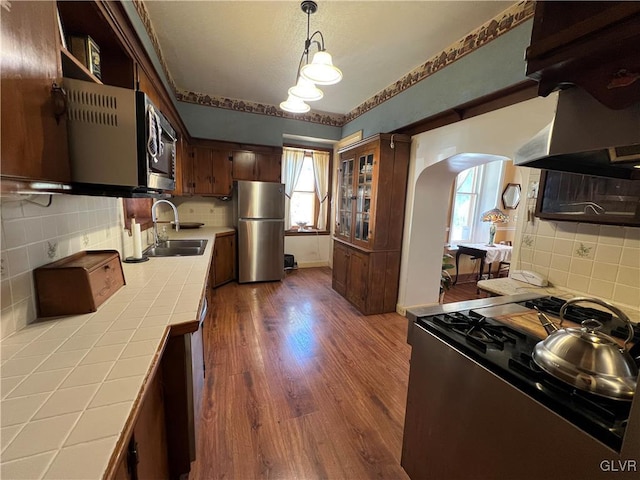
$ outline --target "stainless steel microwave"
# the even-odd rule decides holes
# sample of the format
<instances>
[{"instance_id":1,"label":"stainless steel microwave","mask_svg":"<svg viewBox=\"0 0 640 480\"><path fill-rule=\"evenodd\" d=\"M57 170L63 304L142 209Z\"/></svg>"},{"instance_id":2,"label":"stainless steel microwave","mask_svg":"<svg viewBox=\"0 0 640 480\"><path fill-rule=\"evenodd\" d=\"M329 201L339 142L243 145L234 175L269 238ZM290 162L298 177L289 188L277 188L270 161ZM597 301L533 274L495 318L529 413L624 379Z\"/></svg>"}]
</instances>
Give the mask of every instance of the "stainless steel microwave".
<instances>
[{"instance_id":1,"label":"stainless steel microwave","mask_svg":"<svg viewBox=\"0 0 640 480\"><path fill-rule=\"evenodd\" d=\"M175 189L176 133L168 121L144 92L65 78L64 85L67 95L67 109L69 148L73 183L101 185L129 190L133 192L158 192Z\"/></svg>"}]
</instances>

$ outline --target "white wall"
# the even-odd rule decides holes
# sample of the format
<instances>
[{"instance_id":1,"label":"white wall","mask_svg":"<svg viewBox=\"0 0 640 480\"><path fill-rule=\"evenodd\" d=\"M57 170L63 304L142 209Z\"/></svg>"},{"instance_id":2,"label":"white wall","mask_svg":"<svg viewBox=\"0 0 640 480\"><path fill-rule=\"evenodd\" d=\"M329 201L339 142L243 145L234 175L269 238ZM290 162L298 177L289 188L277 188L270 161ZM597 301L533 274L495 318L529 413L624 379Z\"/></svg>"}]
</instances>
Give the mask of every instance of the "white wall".
<instances>
[{"instance_id":1,"label":"white wall","mask_svg":"<svg viewBox=\"0 0 640 480\"><path fill-rule=\"evenodd\" d=\"M285 254L294 254L295 260L300 268L327 266L329 265L329 261L331 242L331 235L321 235L307 234L303 236L285 236Z\"/></svg>"},{"instance_id":2,"label":"white wall","mask_svg":"<svg viewBox=\"0 0 640 480\"><path fill-rule=\"evenodd\" d=\"M555 111L556 94L544 98L537 98L421 134L413 136L408 184L399 291L397 310L403 314L408 307L438 302L439 285L444 234L446 226L449 191L455 176L464 169L499 159L512 158L513 153L551 120Z\"/></svg>"}]
</instances>

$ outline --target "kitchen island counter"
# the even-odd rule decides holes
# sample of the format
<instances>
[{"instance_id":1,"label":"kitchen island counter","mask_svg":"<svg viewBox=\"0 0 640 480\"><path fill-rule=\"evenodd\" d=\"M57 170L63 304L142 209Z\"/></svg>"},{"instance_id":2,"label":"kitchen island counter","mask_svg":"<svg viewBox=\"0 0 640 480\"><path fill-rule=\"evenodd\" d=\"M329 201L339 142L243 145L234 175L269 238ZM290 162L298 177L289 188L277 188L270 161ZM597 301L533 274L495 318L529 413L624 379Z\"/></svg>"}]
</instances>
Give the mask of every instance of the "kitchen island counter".
<instances>
[{"instance_id":1,"label":"kitchen island counter","mask_svg":"<svg viewBox=\"0 0 640 480\"><path fill-rule=\"evenodd\" d=\"M146 262L134 264L122 263L126 284L93 313L40 320L2 340L0 347L2 358L1 372L2 446L0 473L1 478L103 478L110 472L134 420L147 384L158 366L169 335L174 330L182 334L198 328L197 316L207 283L216 234L234 231L226 226L171 232L170 238L196 238L209 240L202 256L174 257L154 257Z\"/></svg>"}]
</instances>

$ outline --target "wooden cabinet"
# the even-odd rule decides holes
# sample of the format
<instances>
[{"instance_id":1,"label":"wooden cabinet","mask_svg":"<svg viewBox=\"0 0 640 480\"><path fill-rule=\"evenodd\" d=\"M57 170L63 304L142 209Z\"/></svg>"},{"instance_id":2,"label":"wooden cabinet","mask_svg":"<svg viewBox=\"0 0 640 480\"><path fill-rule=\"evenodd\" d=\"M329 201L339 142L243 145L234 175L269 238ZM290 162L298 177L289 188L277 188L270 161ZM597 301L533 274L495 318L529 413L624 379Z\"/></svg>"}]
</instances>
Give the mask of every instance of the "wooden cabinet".
<instances>
[{"instance_id":1,"label":"wooden cabinet","mask_svg":"<svg viewBox=\"0 0 640 480\"><path fill-rule=\"evenodd\" d=\"M338 186L335 237L368 250L393 249L400 249L402 240L403 215L409 162L409 137L402 135L393 135L393 142L390 135L381 134L340 150L340 163L338 171Z\"/></svg>"},{"instance_id":2,"label":"wooden cabinet","mask_svg":"<svg viewBox=\"0 0 640 480\"><path fill-rule=\"evenodd\" d=\"M215 288L236 279L236 236L235 232L226 232L228 233L217 234L215 240L213 256L213 263L211 269L211 286Z\"/></svg>"},{"instance_id":3,"label":"wooden cabinet","mask_svg":"<svg viewBox=\"0 0 640 480\"><path fill-rule=\"evenodd\" d=\"M193 163L189 147L187 141L183 135L180 135L177 142L176 161L176 189L171 193L175 196L187 195L193 195L194 191L193 168Z\"/></svg>"},{"instance_id":4,"label":"wooden cabinet","mask_svg":"<svg viewBox=\"0 0 640 480\"><path fill-rule=\"evenodd\" d=\"M198 425L204 385L204 359L203 330L206 317L200 319L197 330L182 334L178 331L173 332L166 345L162 360L162 371L165 403L167 436L169 445L167 450L170 478L177 478L189 472L191 463L195 458L196 452L195 447L197 423ZM144 478L157 478L155 477L140 477Z\"/></svg>"},{"instance_id":5,"label":"wooden cabinet","mask_svg":"<svg viewBox=\"0 0 640 480\"><path fill-rule=\"evenodd\" d=\"M233 163L232 176L234 180L245 181L251 181L256 180L256 158L254 153L249 151L235 151L232 153Z\"/></svg>"},{"instance_id":6,"label":"wooden cabinet","mask_svg":"<svg viewBox=\"0 0 640 480\"><path fill-rule=\"evenodd\" d=\"M201 195L222 196L227 196L232 194L232 178L231 176L232 164L229 151L217 149L206 146L192 146L190 155L192 164L193 180L193 193Z\"/></svg>"},{"instance_id":7,"label":"wooden cabinet","mask_svg":"<svg viewBox=\"0 0 640 480\"><path fill-rule=\"evenodd\" d=\"M341 150L338 172L338 189L334 238L333 288L346 298L365 314L395 311L398 283L398 277L404 215L404 209L409 160L410 140L409 136L380 134L364 140Z\"/></svg>"},{"instance_id":8,"label":"wooden cabinet","mask_svg":"<svg viewBox=\"0 0 640 480\"><path fill-rule=\"evenodd\" d=\"M364 314L373 314L391 312L396 310L400 265L400 250L390 251L367 252L346 244L338 240L334 240L332 287Z\"/></svg>"},{"instance_id":9,"label":"wooden cabinet","mask_svg":"<svg viewBox=\"0 0 640 480\"><path fill-rule=\"evenodd\" d=\"M281 183L281 178L282 152L280 151L276 153L265 153L257 152L256 154L257 177L258 181L272 182Z\"/></svg>"},{"instance_id":10,"label":"wooden cabinet","mask_svg":"<svg viewBox=\"0 0 640 480\"><path fill-rule=\"evenodd\" d=\"M349 256L350 248L340 242L334 242L333 251L332 288L341 295L345 297L347 296L347 289L349 266Z\"/></svg>"},{"instance_id":11,"label":"wooden cabinet","mask_svg":"<svg viewBox=\"0 0 640 480\"><path fill-rule=\"evenodd\" d=\"M545 96L554 90L570 84L579 85L602 103L613 109L625 108L640 100L640 83L638 77L640 67L640 2L583 1L579 2L557 1L544 1L536 3L531 43L526 52L527 75L539 81L539 94Z\"/></svg>"},{"instance_id":12,"label":"wooden cabinet","mask_svg":"<svg viewBox=\"0 0 640 480\"><path fill-rule=\"evenodd\" d=\"M59 1L54 3L58 9L65 36L84 36L88 35L93 39L100 49L100 78L96 78L67 49L62 49L63 69L65 77L94 82L131 89L136 88L137 77L133 51L134 45L138 40L130 27L123 28L127 21L117 2L84 1L80 2ZM145 85L148 78L142 80Z\"/></svg>"},{"instance_id":13,"label":"wooden cabinet","mask_svg":"<svg viewBox=\"0 0 640 480\"><path fill-rule=\"evenodd\" d=\"M134 425L133 430L121 459L115 470L112 478L116 480L145 479L163 479L170 478L167 451L167 435L165 425L166 411L165 413L162 373L159 369L150 382L138 412L138 416Z\"/></svg>"},{"instance_id":14,"label":"wooden cabinet","mask_svg":"<svg viewBox=\"0 0 640 480\"><path fill-rule=\"evenodd\" d=\"M193 165L194 194L208 194L212 192L213 186L212 160L211 149L204 147L191 147L191 154Z\"/></svg>"},{"instance_id":15,"label":"wooden cabinet","mask_svg":"<svg viewBox=\"0 0 640 480\"><path fill-rule=\"evenodd\" d=\"M633 180L600 177L555 171L543 171L536 206L536 216L542 219L629 226L640 226L640 182Z\"/></svg>"},{"instance_id":16,"label":"wooden cabinet","mask_svg":"<svg viewBox=\"0 0 640 480\"><path fill-rule=\"evenodd\" d=\"M65 182L70 181L70 165L68 156L66 120L63 115L64 103L62 91L55 88L61 86L62 76L59 39L55 2L12 2L4 4L1 17L2 35L1 70L1 142L2 176L8 176Z\"/></svg>"},{"instance_id":17,"label":"wooden cabinet","mask_svg":"<svg viewBox=\"0 0 640 480\"><path fill-rule=\"evenodd\" d=\"M282 154L281 149L275 149L278 150L274 152L266 151L257 151L239 150L233 151L233 170L232 175L234 180L274 182L281 183L281 160Z\"/></svg>"}]
</instances>

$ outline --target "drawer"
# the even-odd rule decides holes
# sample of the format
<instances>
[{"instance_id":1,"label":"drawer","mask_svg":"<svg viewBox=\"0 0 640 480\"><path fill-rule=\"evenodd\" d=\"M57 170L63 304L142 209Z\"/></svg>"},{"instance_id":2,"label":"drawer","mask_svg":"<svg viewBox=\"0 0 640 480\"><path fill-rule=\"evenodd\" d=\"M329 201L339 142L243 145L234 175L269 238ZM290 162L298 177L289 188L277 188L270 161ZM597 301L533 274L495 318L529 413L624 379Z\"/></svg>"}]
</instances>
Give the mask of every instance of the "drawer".
<instances>
[{"instance_id":1,"label":"drawer","mask_svg":"<svg viewBox=\"0 0 640 480\"><path fill-rule=\"evenodd\" d=\"M38 317L45 317L95 312L99 306L103 303L125 284L119 253L114 250L100 250L98 251L83 251L44 266L34 270L34 279L36 290Z\"/></svg>"}]
</instances>

